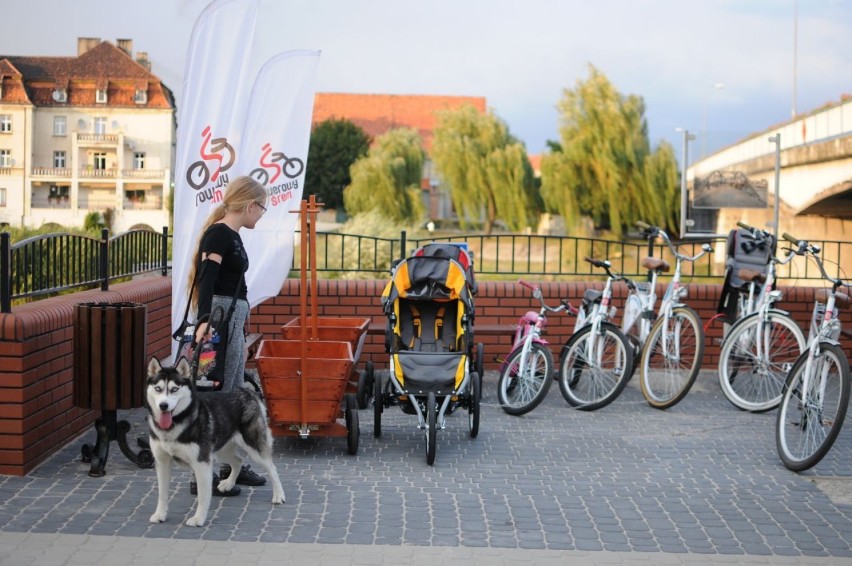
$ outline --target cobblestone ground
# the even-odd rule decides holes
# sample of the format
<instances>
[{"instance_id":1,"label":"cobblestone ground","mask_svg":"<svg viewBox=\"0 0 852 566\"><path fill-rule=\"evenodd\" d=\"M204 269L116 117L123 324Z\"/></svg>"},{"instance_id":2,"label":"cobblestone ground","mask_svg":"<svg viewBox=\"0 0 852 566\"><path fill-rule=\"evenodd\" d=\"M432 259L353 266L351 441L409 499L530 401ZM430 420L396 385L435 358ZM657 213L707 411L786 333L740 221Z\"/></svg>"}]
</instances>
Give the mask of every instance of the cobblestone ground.
<instances>
[{"instance_id":1,"label":"cobblestone ground","mask_svg":"<svg viewBox=\"0 0 852 566\"><path fill-rule=\"evenodd\" d=\"M806 557L852 557L852 432L848 423L831 453L814 469L798 475L784 468L776 453L774 435L775 413L749 414L733 408L720 393L714 373L706 372L683 402L668 411L653 410L644 402L635 379L613 405L595 412L578 412L565 403L555 382L542 406L522 417L507 416L496 404L496 375L486 375L480 436L470 439L466 411L449 416L446 429L438 433L436 465L426 465L423 433L416 429L416 418L394 407L384 410L381 438L373 438L373 408L359 412L361 435L358 455L348 455L345 438L276 439L275 456L288 503L272 507L270 487L244 488L241 497L213 499L209 524L201 529L184 526L195 500L189 493L189 471L175 473L169 521L155 526L147 521L156 504L155 471L138 469L125 459L113 442L105 478L90 478L79 456L82 443L95 441L93 431L73 441L25 478L0 476L0 533L41 533L228 541L487 548ZM132 436L145 433L142 409L119 414L133 424Z\"/></svg>"}]
</instances>

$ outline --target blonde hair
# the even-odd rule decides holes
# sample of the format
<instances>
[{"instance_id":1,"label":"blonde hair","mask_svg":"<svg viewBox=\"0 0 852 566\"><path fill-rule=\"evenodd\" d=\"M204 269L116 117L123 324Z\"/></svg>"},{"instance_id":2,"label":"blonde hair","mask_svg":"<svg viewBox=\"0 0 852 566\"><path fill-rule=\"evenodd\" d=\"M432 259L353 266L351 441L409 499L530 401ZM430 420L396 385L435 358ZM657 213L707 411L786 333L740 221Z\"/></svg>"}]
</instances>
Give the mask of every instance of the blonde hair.
<instances>
[{"instance_id":1,"label":"blonde hair","mask_svg":"<svg viewBox=\"0 0 852 566\"><path fill-rule=\"evenodd\" d=\"M265 205L268 194L264 186L252 177L246 176L239 176L229 183L226 189L223 201L211 211L200 232L196 246L196 252L190 266L189 277L187 281L187 290L191 295L191 303L193 308L197 308L197 286L195 282L197 267L201 261L201 241L207 229L215 223L221 221L229 211L242 211L253 203Z\"/></svg>"}]
</instances>

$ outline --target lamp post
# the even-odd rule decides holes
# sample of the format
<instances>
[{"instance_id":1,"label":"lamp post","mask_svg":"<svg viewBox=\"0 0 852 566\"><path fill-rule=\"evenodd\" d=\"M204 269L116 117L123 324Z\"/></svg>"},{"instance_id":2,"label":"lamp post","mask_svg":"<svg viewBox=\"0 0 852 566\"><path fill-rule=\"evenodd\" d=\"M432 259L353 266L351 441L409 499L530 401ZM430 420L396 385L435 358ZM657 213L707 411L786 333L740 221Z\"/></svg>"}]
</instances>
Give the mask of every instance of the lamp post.
<instances>
[{"instance_id":1,"label":"lamp post","mask_svg":"<svg viewBox=\"0 0 852 566\"><path fill-rule=\"evenodd\" d=\"M703 108L703 125L701 141L701 157L705 157L705 151L706 139L708 136L708 116L709 94L705 92ZM707 88L707 89L722 90L726 86L724 82L717 82Z\"/></svg>"},{"instance_id":2,"label":"lamp post","mask_svg":"<svg viewBox=\"0 0 852 566\"><path fill-rule=\"evenodd\" d=\"M687 191L687 178L688 156L688 143L696 138L694 135L689 134L688 130L679 128L675 131L681 131L683 136L682 147L681 172L681 200L680 223L680 238L685 239L687 234L686 229L688 204Z\"/></svg>"}]
</instances>

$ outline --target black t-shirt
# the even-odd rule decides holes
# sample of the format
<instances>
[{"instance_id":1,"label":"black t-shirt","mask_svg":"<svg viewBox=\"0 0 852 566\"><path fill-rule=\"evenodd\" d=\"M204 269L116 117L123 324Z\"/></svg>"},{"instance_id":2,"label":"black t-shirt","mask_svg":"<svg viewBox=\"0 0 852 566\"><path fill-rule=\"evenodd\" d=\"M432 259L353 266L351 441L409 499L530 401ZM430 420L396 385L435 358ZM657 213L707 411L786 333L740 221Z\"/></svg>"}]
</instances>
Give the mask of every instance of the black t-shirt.
<instances>
[{"instance_id":1,"label":"black t-shirt","mask_svg":"<svg viewBox=\"0 0 852 566\"><path fill-rule=\"evenodd\" d=\"M201 255L218 254L223 258L221 264L211 260L203 260L195 267L200 275L198 283L198 318L210 313L213 295L234 296L238 286L242 282L238 296L243 299L247 299L247 288L242 274L248 269L249 260L239 233L233 230L224 223L215 223L207 229L201 241Z\"/></svg>"}]
</instances>

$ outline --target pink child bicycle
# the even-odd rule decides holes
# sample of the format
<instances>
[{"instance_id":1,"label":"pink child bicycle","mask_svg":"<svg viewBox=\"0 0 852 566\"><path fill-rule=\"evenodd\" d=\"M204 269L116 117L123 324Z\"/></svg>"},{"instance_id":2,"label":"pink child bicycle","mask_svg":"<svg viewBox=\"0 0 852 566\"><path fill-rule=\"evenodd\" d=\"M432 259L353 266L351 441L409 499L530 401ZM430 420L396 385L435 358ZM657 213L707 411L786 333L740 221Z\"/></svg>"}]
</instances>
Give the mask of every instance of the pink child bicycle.
<instances>
[{"instance_id":1,"label":"pink child bicycle","mask_svg":"<svg viewBox=\"0 0 852 566\"><path fill-rule=\"evenodd\" d=\"M532 291L533 297L541 302L540 312L528 311L519 319L513 342L512 350L500 367L500 376L498 382L498 400L504 411L512 415L522 415L531 411L539 405L545 397L551 385L554 368L554 360L548 343L541 335L547 320L547 312L555 313L567 310L571 313L577 314L577 309L569 304L567 300L562 300L558 307L551 307L545 304L540 288L520 279L519 284Z\"/></svg>"}]
</instances>

